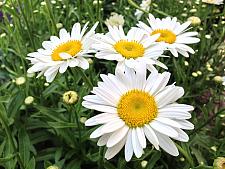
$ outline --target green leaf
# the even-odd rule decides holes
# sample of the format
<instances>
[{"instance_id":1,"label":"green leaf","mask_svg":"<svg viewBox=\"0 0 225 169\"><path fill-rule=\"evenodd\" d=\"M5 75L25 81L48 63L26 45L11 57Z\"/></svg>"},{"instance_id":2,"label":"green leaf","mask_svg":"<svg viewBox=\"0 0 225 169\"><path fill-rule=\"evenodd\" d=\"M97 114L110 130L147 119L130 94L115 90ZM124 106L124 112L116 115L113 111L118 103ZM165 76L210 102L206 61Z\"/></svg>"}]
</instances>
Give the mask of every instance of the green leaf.
<instances>
[{"instance_id":1,"label":"green leaf","mask_svg":"<svg viewBox=\"0 0 225 169\"><path fill-rule=\"evenodd\" d=\"M27 134L25 129L23 128L22 127L19 131L18 135L19 141L19 151L21 159L24 165L27 166L28 163L30 158L30 149L31 145L29 137Z\"/></svg>"},{"instance_id":2,"label":"green leaf","mask_svg":"<svg viewBox=\"0 0 225 169\"><path fill-rule=\"evenodd\" d=\"M158 151L154 153L151 157L149 161L147 167L146 165L146 169L153 169L157 161L159 160L161 156L161 152Z\"/></svg>"},{"instance_id":3,"label":"green leaf","mask_svg":"<svg viewBox=\"0 0 225 169\"><path fill-rule=\"evenodd\" d=\"M0 102L8 103L7 102L9 101L10 97L10 95L6 95L4 96L0 96Z\"/></svg>"},{"instance_id":4,"label":"green leaf","mask_svg":"<svg viewBox=\"0 0 225 169\"><path fill-rule=\"evenodd\" d=\"M33 156L28 163L25 169L35 169L35 158Z\"/></svg>"},{"instance_id":5,"label":"green leaf","mask_svg":"<svg viewBox=\"0 0 225 169\"><path fill-rule=\"evenodd\" d=\"M62 122L47 122L49 125L50 126L57 129L64 128L74 128L78 126L74 123Z\"/></svg>"},{"instance_id":6,"label":"green leaf","mask_svg":"<svg viewBox=\"0 0 225 169\"><path fill-rule=\"evenodd\" d=\"M10 154L12 155L9 155L3 158L0 158L0 163L4 163L9 161L13 159L16 155L14 154Z\"/></svg>"},{"instance_id":7,"label":"green leaf","mask_svg":"<svg viewBox=\"0 0 225 169\"><path fill-rule=\"evenodd\" d=\"M16 93L15 94L10 102L8 106L8 111L7 111L9 115L9 117L14 118L18 112L18 111L24 102L25 96L25 94L21 91L20 91Z\"/></svg>"}]
</instances>

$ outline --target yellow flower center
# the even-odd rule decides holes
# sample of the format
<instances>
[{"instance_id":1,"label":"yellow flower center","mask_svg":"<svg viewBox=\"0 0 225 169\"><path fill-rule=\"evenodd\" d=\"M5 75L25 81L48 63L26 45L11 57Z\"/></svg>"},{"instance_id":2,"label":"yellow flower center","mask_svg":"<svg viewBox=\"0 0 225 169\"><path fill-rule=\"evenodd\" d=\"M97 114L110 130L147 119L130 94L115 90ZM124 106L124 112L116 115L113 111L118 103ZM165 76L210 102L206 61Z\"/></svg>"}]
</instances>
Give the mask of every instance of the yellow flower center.
<instances>
[{"instance_id":1,"label":"yellow flower center","mask_svg":"<svg viewBox=\"0 0 225 169\"><path fill-rule=\"evenodd\" d=\"M124 57L128 59L133 58L135 58L142 57L144 54L145 49L144 49L143 45L139 43L136 41L129 41L125 40L121 40L119 41L114 45L114 49Z\"/></svg>"},{"instance_id":2,"label":"yellow flower center","mask_svg":"<svg viewBox=\"0 0 225 169\"><path fill-rule=\"evenodd\" d=\"M171 31L167 29L156 29L158 30L154 30L151 34L152 35L160 33L160 37L155 41L159 42L163 41L170 44L174 43L176 40L176 35Z\"/></svg>"},{"instance_id":3,"label":"yellow flower center","mask_svg":"<svg viewBox=\"0 0 225 169\"><path fill-rule=\"evenodd\" d=\"M153 96L146 92L141 90L134 89L127 92L123 95L121 97L117 107L117 112L119 116L129 127L133 128L137 127L141 127L153 120L157 115L158 114L158 110L157 105Z\"/></svg>"},{"instance_id":4,"label":"yellow flower center","mask_svg":"<svg viewBox=\"0 0 225 169\"><path fill-rule=\"evenodd\" d=\"M60 56L59 54L62 53L67 53L71 55L72 56L74 56L81 50L82 46L81 42L77 40L71 40L69 41L68 41L59 45L53 50L52 55L51 53L52 60L56 61L60 61L63 60Z\"/></svg>"}]
</instances>

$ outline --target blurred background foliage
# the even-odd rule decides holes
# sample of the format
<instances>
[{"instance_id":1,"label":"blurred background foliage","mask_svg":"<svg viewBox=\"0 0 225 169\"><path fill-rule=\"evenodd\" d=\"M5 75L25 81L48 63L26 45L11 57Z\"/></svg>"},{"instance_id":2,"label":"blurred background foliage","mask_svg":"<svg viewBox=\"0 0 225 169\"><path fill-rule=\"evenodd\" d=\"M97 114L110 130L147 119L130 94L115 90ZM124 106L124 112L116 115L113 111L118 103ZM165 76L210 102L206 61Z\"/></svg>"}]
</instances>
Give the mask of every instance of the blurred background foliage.
<instances>
[{"instance_id":1,"label":"blurred background foliage","mask_svg":"<svg viewBox=\"0 0 225 169\"><path fill-rule=\"evenodd\" d=\"M200 169L212 168L214 159L221 156L225 156L225 138L224 87L220 81L214 77L224 76L225 46L225 10L224 5L217 6L204 4L200 1L190 0L185 1L179 0L154 0L150 7L150 12L158 17L163 18L165 14L176 17L182 22L186 21L189 16L196 16L201 19L201 23L191 29L198 31L201 42L192 46L197 52L188 59L181 56L161 59L168 67L172 75L171 83L175 81L178 86L182 86L185 90L185 96L179 101L193 105L195 109L192 113L192 121L195 125L195 130L188 132L191 140L187 143L177 143L180 153L179 157L173 157L161 151L155 151L150 144L140 159L133 158L131 162L126 163L122 152L110 161L104 159L105 148L96 146L96 141L88 138L93 129L84 127L84 120L97 113L86 109L81 106L82 97L90 92L90 88L82 82L81 75L74 69L69 69L65 74L57 76L53 83L48 84L43 77L36 79L34 75L25 73L29 67L29 63L26 59L27 54L40 48L42 41L48 40L51 35L57 35L61 27L71 30L72 25L76 22L84 23L89 22L89 26L93 25L96 21L100 22L96 32L106 32L107 28L104 23L105 19L109 17L111 12L116 12L124 16L125 22L124 27L126 31L137 24L137 20L134 14L136 9L126 0L51 0L9 0L0 2L0 120L1 124L0 131L0 168L13 169L42 169L54 165L62 169L138 169L143 167L143 160L148 162L145 168L150 169L187 169L191 168ZM115 63L92 58L90 68L84 72L91 80L95 86L100 79L99 73L114 73ZM76 104L70 105L63 102L63 94L68 90L76 91L78 95L78 100ZM35 100L25 104L24 99L31 95ZM141 21L146 22L147 14L143 14ZM140 5L142 1L133 1Z\"/></svg>"}]
</instances>

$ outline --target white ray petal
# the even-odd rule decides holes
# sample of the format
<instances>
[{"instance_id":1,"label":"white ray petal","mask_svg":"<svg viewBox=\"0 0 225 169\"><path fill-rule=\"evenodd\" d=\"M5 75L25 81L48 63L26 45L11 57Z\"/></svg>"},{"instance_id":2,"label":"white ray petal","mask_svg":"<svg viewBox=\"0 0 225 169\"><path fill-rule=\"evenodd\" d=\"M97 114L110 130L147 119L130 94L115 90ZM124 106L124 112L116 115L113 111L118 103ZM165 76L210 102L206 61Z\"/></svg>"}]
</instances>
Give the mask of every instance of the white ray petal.
<instances>
[{"instance_id":1,"label":"white ray petal","mask_svg":"<svg viewBox=\"0 0 225 169\"><path fill-rule=\"evenodd\" d=\"M107 147L112 147L122 140L127 134L127 133L129 129L129 127L125 125L122 127L122 128L116 131L112 134L108 140L107 145Z\"/></svg>"}]
</instances>

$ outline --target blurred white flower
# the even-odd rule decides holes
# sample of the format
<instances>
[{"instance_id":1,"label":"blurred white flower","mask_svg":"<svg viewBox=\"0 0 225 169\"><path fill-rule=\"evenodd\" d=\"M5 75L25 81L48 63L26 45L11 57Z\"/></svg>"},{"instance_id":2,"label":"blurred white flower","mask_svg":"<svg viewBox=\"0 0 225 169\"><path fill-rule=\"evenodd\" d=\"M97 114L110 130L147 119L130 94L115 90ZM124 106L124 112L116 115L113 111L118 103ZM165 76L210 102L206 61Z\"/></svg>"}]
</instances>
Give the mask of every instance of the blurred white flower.
<instances>
[{"instance_id":1,"label":"blurred white flower","mask_svg":"<svg viewBox=\"0 0 225 169\"><path fill-rule=\"evenodd\" d=\"M87 118L85 117L81 117L80 120L81 124L82 122L84 125L87 120Z\"/></svg>"},{"instance_id":2,"label":"blurred white flower","mask_svg":"<svg viewBox=\"0 0 225 169\"><path fill-rule=\"evenodd\" d=\"M202 75L202 72L201 71L197 71L198 76L199 75Z\"/></svg>"},{"instance_id":3,"label":"blurred white flower","mask_svg":"<svg viewBox=\"0 0 225 169\"><path fill-rule=\"evenodd\" d=\"M197 12L197 9L193 8L195 9L192 9L188 12L193 13Z\"/></svg>"},{"instance_id":4,"label":"blurred white flower","mask_svg":"<svg viewBox=\"0 0 225 169\"><path fill-rule=\"evenodd\" d=\"M223 83L222 83L225 87L225 76L223 76L222 79Z\"/></svg>"},{"instance_id":5,"label":"blurred white flower","mask_svg":"<svg viewBox=\"0 0 225 169\"><path fill-rule=\"evenodd\" d=\"M6 33L2 33L0 36L2 38L6 36Z\"/></svg>"},{"instance_id":6,"label":"blurred white flower","mask_svg":"<svg viewBox=\"0 0 225 169\"><path fill-rule=\"evenodd\" d=\"M125 21L124 22L124 17L123 16L118 14L114 12L112 12L110 17L107 19L106 18L105 24L108 26L119 26L119 25L123 26Z\"/></svg>"},{"instance_id":7,"label":"blurred white flower","mask_svg":"<svg viewBox=\"0 0 225 169\"><path fill-rule=\"evenodd\" d=\"M61 23L57 23L56 26L58 29L62 28L63 26L63 24Z\"/></svg>"},{"instance_id":8,"label":"blurred white flower","mask_svg":"<svg viewBox=\"0 0 225 169\"><path fill-rule=\"evenodd\" d=\"M25 77L18 77L18 79L17 77L15 81L17 85L21 85L25 83L26 81Z\"/></svg>"},{"instance_id":9,"label":"blurred white flower","mask_svg":"<svg viewBox=\"0 0 225 169\"><path fill-rule=\"evenodd\" d=\"M192 75L193 77L197 77L199 75L195 72L193 72Z\"/></svg>"},{"instance_id":10,"label":"blurred white flower","mask_svg":"<svg viewBox=\"0 0 225 169\"><path fill-rule=\"evenodd\" d=\"M151 0L143 0L141 4L140 3L140 8L147 12L148 12L150 8ZM138 21L140 19L144 12L137 9L135 13L135 15Z\"/></svg>"},{"instance_id":11,"label":"blurred white flower","mask_svg":"<svg viewBox=\"0 0 225 169\"><path fill-rule=\"evenodd\" d=\"M223 4L223 0L203 0L201 1L208 4L212 4L219 5Z\"/></svg>"},{"instance_id":12,"label":"blurred white flower","mask_svg":"<svg viewBox=\"0 0 225 169\"><path fill-rule=\"evenodd\" d=\"M35 98L31 96L27 96L29 97L26 97L24 101L26 105L29 105L33 103L34 99Z\"/></svg>"},{"instance_id":13,"label":"blurred white flower","mask_svg":"<svg viewBox=\"0 0 225 169\"><path fill-rule=\"evenodd\" d=\"M44 1L40 3L42 4L40 5L45 6L46 4L46 2Z\"/></svg>"},{"instance_id":14,"label":"blurred white flower","mask_svg":"<svg viewBox=\"0 0 225 169\"><path fill-rule=\"evenodd\" d=\"M148 162L149 161L143 160L141 163L142 168L145 168L147 166Z\"/></svg>"},{"instance_id":15,"label":"blurred white flower","mask_svg":"<svg viewBox=\"0 0 225 169\"><path fill-rule=\"evenodd\" d=\"M208 34L206 35L205 36L206 39L211 39L211 35Z\"/></svg>"},{"instance_id":16,"label":"blurred white flower","mask_svg":"<svg viewBox=\"0 0 225 169\"><path fill-rule=\"evenodd\" d=\"M223 78L220 76L216 76L212 79L216 82L219 83L223 82Z\"/></svg>"},{"instance_id":17,"label":"blurred white flower","mask_svg":"<svg viewBox=\"0 0 225 169\"><path fill-rule=\"evenodd\" d=\"M52 166L50 166L46 169L58 169L60 168L54 165Z\"/></svg>"},{"instance_id":18,"label":"blurred white flower","mask_svg":"<svg viewBox=\"0 0 225 169\"><path fill-rule=\"evenodd\" d=\"M48 87L49 85L50 84L46 82L45 84L44 82L44 86Z\"/></svg>"},{"instance_id":19,"label":"blurred white flower","mask_svg":"<svg viewBox=\"0 0 225 169\"><path fill-rule=\"evenodd\" d=\"M27 73L27 77L31 78L35 76L35 73Z\"/></svg>"},{"instance_id":20,"label":"blurred white flower","mask_svg":"<svg viewBox=\"0 0 225 169\"><path fill-rule=\"evenodd\" d=\"M201 23L201 19L200 18L195 16L192 16L190 17L186 20L190 21L193 26L200 25Z\"/></svg>"}]
</instances>

